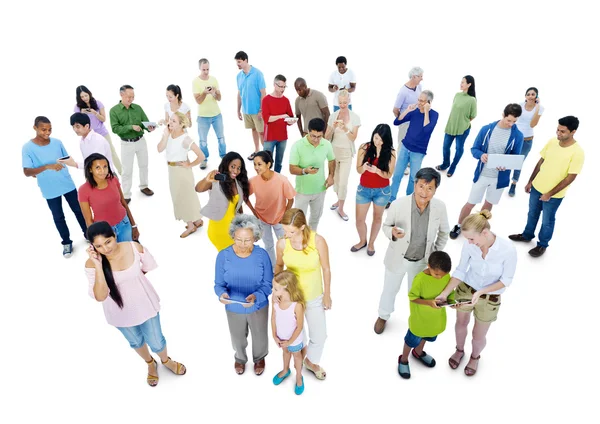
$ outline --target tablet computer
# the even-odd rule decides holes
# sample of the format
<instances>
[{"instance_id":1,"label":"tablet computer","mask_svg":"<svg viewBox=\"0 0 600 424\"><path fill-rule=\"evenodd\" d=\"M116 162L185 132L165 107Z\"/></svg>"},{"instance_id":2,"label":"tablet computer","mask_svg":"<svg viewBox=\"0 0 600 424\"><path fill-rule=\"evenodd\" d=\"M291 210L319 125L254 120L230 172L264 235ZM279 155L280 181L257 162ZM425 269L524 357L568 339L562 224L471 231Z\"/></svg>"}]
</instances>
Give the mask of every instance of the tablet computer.
<instances>
[{"instance_id":1,"label":"tablet computer","mask_svg":"<svg viewBox=\"0 0 600 424\"><path fill-rule=\"evenodd\" d=\"M155 122L142 121L142 123L148 130L151 127L157 128L158 126L159 125Z\"/></svg>"}]
</instances>

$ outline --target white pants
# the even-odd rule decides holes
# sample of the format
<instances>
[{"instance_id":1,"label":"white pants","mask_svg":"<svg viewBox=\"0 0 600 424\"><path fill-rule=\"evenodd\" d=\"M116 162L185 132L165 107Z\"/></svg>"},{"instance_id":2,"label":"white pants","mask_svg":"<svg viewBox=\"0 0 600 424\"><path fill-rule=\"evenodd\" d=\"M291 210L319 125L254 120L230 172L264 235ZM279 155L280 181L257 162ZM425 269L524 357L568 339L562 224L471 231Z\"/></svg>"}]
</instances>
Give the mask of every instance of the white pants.
<instances>
[{"instance_id":1,"label":"white pants","mask_svg":"<svg viewBox=\"0 0 600 424\"><path fill-rule=\"evenodd\" d=\"M325 195L326 191L316 194L308 195L297 193L296 195L294 205L297 208L301 209L305 215L308 215L308 208L310 205L310 215L308 223L311 229L316 232L319 221L323 211Z\"/></svg>"},{"instance_id":2,"label":"white pants","mask_svg":"<svg viewBox=\"0 0 600 424\"><path fill-rule=\"evenodd\" d=\"M477 182L473 183L471 191L469 195L468 203L475 205L481 202L485 196L486 201L493 205L497 205L501 199L504 188L496 189L498 181L497 177L495 178L483 176L480 175Z\"/></svg>"},{"instance_id":3,"label":"white pants","mask_svg":"<svg viewBox=\"0 0 600 424\"><path fill-rule=\"evenodd\" d=\"M305 319L308 330L309 341L308 345L304 339L304 344L308 346L307 351L307 357L312 364L320 364L325 342L327 338L326 317L322 301L323 295L320 296L310 301L306 302Z\"/></svg>"},{"instance_id":4,"label":"white pants","mask_svg":"<svg viewBox=\"0 0 600 424\"><path fill-rule=\"evenodd\" d=\"M395 300L400 288L405 275L408 273L408 293L412 286L412 282L417 274L423 271L427 266L427 262L426 258L416 262L409 261L403 258L399 269L394 272L390 271L386 266L385 270L384 285L380 300L379 309L379 317L385 320L389 319L392 312L394 312L395 306Z\"/></svg>"},{"instance_id":5,"label":"white pants","mask_svg":"<svg viewBox=\"0 0 600 424\"><path fill-rule=\"evenodd\" d=\"M398 151L399 149L401 144L407 133L410 122L404 122L398 126Z\"/></svg>"},{"instance_id":6,"label":"white pants","mask_svg":"<svg viewBox=\"0 0 600 424\"><path fill-rule=\"evenodd\" d=\"M275 225L268 224L261 220L262 230L263 228L262 238L264 245L264 247L268 254L271 260L271 263L274 269L276 263L275 246L275 242L273 238L273 233L274 231L277 240L281 239L286 234L281 224L273 224Z\"/></svg>"},{"instance_id":7,"label":"white pants","mask_svg":"<svg viewBox=\"0 0 600 424\"><path fill-rule=\"evenodd\" d=\"M139 188L143 189L148 187L148 153L146 139L143 137L135 142L129 142L121 141L121 158L123 171L121 184L124 198L129 199L131 198L132 177L133 171L134 158L136 155L139 169L139 177L140 183Z\"/></svg>"}]
</instances>

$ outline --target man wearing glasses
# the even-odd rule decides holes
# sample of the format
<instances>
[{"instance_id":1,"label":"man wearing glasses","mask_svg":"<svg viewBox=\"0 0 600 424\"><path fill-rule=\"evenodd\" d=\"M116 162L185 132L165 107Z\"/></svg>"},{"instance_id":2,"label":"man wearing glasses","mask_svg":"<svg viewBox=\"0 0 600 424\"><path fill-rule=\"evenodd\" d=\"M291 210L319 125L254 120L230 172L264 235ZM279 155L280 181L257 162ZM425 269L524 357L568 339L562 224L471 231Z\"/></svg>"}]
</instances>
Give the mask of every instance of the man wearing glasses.
<instances>
[{"instance_id":1,"label":"man wearing glasses","mask_svg":"<svg viewBox=\"0 0 600 424\"><path fill-rule=\"evenodd\" d=\"M272 93L264 97L262 101L262 117L266 127L264 135L264 150L269 151L275 159L274 164L274 168L275 172L280 173L282 167L282 163L287 141L287 126L292 125L296 122L296 118L293 117L293 113L289 99L283 95L286 88L286 78L279 74L274 78L274 89Z\"/></svg>"},{"instance_id":2,"label":"man wearing glasses","mask_svg":"<svg viewBox=\"0 0 600 424\"><path fill-rule=\"evenodd\" d=\"M308 125L308 135L294 143L291 150L289 170L292 175L296 175L296 195L294 203L297 208L302 209L306 216L309 205L310 209L309 225L312 230L316 231L323 209L326 189L334 184L335 158L331 143L322 137L327 126L321 118L313 118ZM324 171L325 160L328 160L328 174L326 178Z\"/></svg>"}]
</instances>

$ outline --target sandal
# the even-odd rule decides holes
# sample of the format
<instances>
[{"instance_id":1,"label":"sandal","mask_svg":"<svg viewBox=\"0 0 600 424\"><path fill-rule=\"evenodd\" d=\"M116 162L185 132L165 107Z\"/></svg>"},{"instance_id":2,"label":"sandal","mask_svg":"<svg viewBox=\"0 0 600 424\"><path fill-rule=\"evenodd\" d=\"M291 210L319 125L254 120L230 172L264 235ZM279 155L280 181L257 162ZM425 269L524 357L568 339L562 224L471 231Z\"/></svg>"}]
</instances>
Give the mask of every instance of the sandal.
<instances>
[{"instance_id":1,"label":"sandal","mask_svg":"<svg viewBox=\"0 0 600 424\"><path fill-rule=\"evenodd\" d=\"M449 362L449 366L453 369L457 369L464 356L464 350L459 349L456 347L455 351L462 353L462 354L459 360L457 361L450 357L448 361Z\"/></svg>"},{"instance_id":2,"label":"sandal","mask_svg":"<svg viewBox=\"0 0 600 424\"><path fill-rule=\"evenodd\" d=\"M251 161L253 161L253 160L256 155L256 151L254 154L253 152L250 156L249 155L247 159Z\"/></svg>"},{"instance_id":3,"label":"sandal","mask_svg":"<svg viewBox=\"0 0 600 424\"><path fill-rule=\"evenodd\" d=\"M315 374L316 378L320 380L325 380L326 376L326 373L325 371L320 365L318 370L315 370L308 365L307 366L306 357L303 361L304 366L310 371Z\"/></svg>"},{"instance_id":4,"label":"sandal","mask_svg":"<svg viewBox=\"0 0 600 424\"><path fill-rule=\"evenodd\" d=\"M452 177L453 174L452 173L448 173L446 174L448 178Z\"/></svg>"},{"instance_id":5,"label":"sandal","mask_svg":"<svg viewBox=\"0 0 600 424\"><path fill-rule=\"evenodd\" d=\"M158 384L159 378L158 376L152 375L149 373L148 372L147 378L147 382L149 386L154 387ZM149 361L144 361L149 365L153 363L154 363L155 367L157 367L157 364L154 358L153 358Z\"/></svg>"},{"instance_id":6,"label":"sandal","mask_svg":"<svg viewBox=\"0 0 600 424\"><path fill-rule=\"evenodd\" d=\"M180 236L180 238L185 238L189 236L191 234L195 232L196 232L197 228L195 225L192 229L186 229Z\"/></svg>"},{"instance_id":7,"label":"sandal","mask_svg":"<svg viewBox=\"0 0 600 424\"><path fill-rule=\"evenodd\" d=\"M198 224L195 222L193 223L196 228L199 228L203 226L203 224L204 224L202 219L199 220L200 223Z\"/></svg>"},{"instance_id":8,"label":"sandal","mask_svg":"<svg viewBox=\"0 0 600 424\"><path fill-rule=\"evenodd\" d=\"M436 363L435 359L429 355L424 351L422 353L419 357L414 349L412 349L412 355L416 358L422 363L426 366L431 368L435 367Z\"/></svg>"},{"instance_id":9,"label":"sandal","mask_svg":"<svg viewBox=\"0 0 600 424\"><path fill-rule=\"evenodd\" d=\"M177 375L182 375L186 374L187 370L185 366L182 364L178 362L174 361L169 357L168 357L167 361L161 361L162 364L165 365L170 361L174 362L176 365L176 371L174 371L167 367L170 370Z\"/></svg>"},{"instance_id":10,"label":"sandal","mask_svg":"<svg viewBox=\"0 0 600 424\"><path fill-rule=\"evenodd\" d=\"M466 366L464 370L465 375L469 376L473 376L476 374L477 370L478 369L476 369ZM470 357L472 361L473 360L479 361L480 357L480 355L476 358L475 358L471 355Z\"/></svg>"}]
</instances>

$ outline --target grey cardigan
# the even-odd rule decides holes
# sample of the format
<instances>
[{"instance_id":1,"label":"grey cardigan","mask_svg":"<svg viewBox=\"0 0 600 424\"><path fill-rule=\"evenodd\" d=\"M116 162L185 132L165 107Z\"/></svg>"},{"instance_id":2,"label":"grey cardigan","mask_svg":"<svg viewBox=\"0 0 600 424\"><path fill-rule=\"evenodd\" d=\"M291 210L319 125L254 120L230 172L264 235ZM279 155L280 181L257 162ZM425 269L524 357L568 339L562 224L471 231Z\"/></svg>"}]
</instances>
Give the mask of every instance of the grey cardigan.
<instances>
[{"instance_id":1,"label":"grey cardigan","mask_svg":"<svg viewBox=\"0 0 600 424\"><path fill-rule=\"evenodd\" d=\"M219 181L212 182L212 187L210 191L208 204L201 209L201 214L213 221L220 221L224 217L229 205L229 201L221 189ZM237 213L243 202L243 191L240 183L236 180L237 189L239 196L238 202L235 209Z\"/></svg>"}]
</instances>

